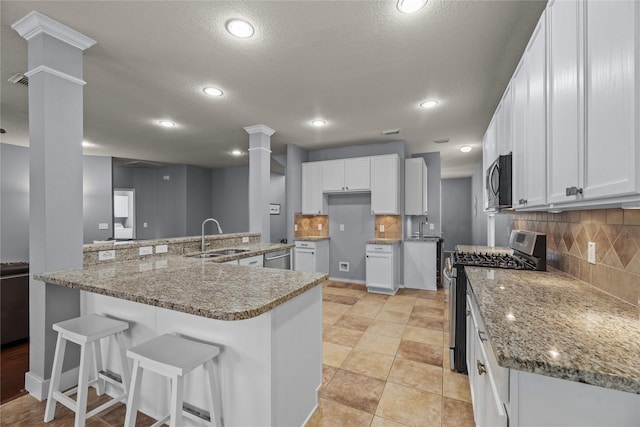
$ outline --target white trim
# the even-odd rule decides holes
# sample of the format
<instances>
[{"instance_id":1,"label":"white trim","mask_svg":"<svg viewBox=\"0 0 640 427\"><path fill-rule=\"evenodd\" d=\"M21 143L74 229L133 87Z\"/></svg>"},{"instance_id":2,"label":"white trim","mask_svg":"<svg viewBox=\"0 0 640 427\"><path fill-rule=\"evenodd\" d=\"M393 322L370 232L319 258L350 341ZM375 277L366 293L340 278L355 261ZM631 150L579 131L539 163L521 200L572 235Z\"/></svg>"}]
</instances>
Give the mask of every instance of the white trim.
<instances>
[{"instance_id":1,"label":"white trim","mask_svg":"<svg viewBox=\"0 0 640 427\"><path fill-rule=\"evenodd\" d=\"M30 372L25 373L25 388L28 393L39 401L47 400L50 381L50 379L45 380ZM79 367L75 367L62 373L61 380L61 390L63 390L76 386L78 382L79 374Z\"/></svg>"},{"instance_id":2,"label":"white trim","mask_svg":"<svg viewBox=\"0 0 640 427\"><path fill-rule=\"evenodd\" d=\"M24 17L11 26L21 36L28 41L35 36L42 33L47 34L79 49L84 50L96 44L96 41L36 11L32 11Z\"/></svg>"},{"instance_id":3,"label":"white trim","mask_svg":"<svg viewBox=\"0 0 640 427\"><path fill-rule=\"evenodd\" d=\"M302 425L302 427L306 426L312 417L315 413L319 406L318 401L318 397L320 390L322 386L322 382L316 389L316 403L311 411L307 417L304 421Z\"/></svg>"},{"instance_id":4,"label":"white trim","mask_svg":"<svg viewBox=\"0 0 640 427\"><path fill-rule=\"evenodd\" d=\"M254 125L246 127L244 127L244 129L247 133L251 134L258 133L263 133L269 136L273 135L276 131L273 129L263 124L258 124L260 125Z\"/></svg>"},{"instance_id":5,"label":"white trim","mask_svg":"<svg viewBox=\"0 0 640 427\"><path fill-rule=\"evenodd\" d=\"M43 65L41 65L31 70L30 70L23 75L30 77L41 72L45 72L67 80L80 85L84 85L87 83L83 80L78 78L62 72Z\"/></svg>"},{"instance_id":6,"label":"white trim","mask_svg":"<svg viewBox=\"0 0 640 427\"><path fill-rule=\"evenodd\" d=\"M366 284L366 281L362 280L351 279L339 278L333 277L329 277L328 280L336 281L340 282L344 282L360 284Z\"/></svg>"},{"instance_id":7,"label":"white trim","mask_svg":"<svg viewBox=\"0 0 640 427\"><path fill-rule=\"evenodd\" d=\"M267 152L267 153L271 153L272 151L264 147L256 147L252 148L249 148L248 151L251 152L249 151L259 150L263 150Z\"/></svg>"}]
</instances>

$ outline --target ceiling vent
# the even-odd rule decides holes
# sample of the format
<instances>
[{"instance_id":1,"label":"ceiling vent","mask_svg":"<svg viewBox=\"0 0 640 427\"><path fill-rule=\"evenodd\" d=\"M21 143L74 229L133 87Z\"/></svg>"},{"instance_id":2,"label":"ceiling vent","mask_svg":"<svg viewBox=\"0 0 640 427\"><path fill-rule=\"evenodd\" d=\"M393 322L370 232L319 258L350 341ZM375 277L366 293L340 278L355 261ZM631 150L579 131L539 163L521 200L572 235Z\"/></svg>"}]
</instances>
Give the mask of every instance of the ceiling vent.
<instances>
[{"instance_id":1,"label":"ceiling vent","mask_svg":"<svg viewBox=\"0 0 640 427\"><path fill-rule=\"evenodd\" d=\"M393 129L395 130L391 130L381 131L382 136L383 135L396 135L400 133L400 129Z\"/></svg>"},{"instance_id":2,"label":"ceiling vent","mask_svg":"<svg viewBox=\"0 0 640 427\"><path fill-rule=\"evenodd\" d=\"M29 81L28 77L23 74L19 73L17 73L13 75L7 80L11 83L16 84L20 84L28 87Z\"/></svg>"},{"instance_id":3,"label":"ceiling vent","mask_svg":"<svg viewBox=\"0 0 640 427\"><path fill-rule=\"evenodd\" d=\"M442 144L450 142L450 140L448 139L443 139L439 140L435 140L434 143L437 144Z\"/></svg>"}]
</instances>

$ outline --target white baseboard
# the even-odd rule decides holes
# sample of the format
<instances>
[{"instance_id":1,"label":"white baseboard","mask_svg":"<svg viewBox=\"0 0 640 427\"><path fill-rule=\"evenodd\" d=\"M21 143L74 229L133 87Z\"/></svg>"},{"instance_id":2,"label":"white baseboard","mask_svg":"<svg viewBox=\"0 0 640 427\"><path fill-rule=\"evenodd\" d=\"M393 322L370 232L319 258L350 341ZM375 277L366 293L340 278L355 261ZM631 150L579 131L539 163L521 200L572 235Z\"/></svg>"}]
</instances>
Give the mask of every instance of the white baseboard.
<instances>
[{"instance_id":1,"label":"white baseboard","mask_svg":"<svg viewBox=\"0 0 640 427\"><path fill-rule=\"evenodd\" d=\"M319 384L316 390L316 401L315 405L305 420L302 425L302 427L306 426L311 418L315 413L319 406L318 399L319 392L321 387L322 387L322 384Z\"/></svg>"},{"instance_id":2,"label":"white baseboard","mask_svg":"<svg viewBox=\"0 0 640 427\"><path fill-rule=\"evenodd\" d=\"M27 372L25 375L25 388L29 393L33 397L40 401L47 399L50 381L50 379L45 380L36 375L31 372ZM61 389L64 390L76 386L78 382L79 372L79 368L76 367L62 373L61 382Z\"/></svg>"},{"instance_id":3,"label":"white baseboard","mask_svg":"<svg viewBox=\"0 0 640 427\"><path fill-rule=\"evenodd\" d=\"M341 282L355 283L360 284L366 284L366 281L360 280L350 279L331 277L330 276L328 280L329 280Z\"/></svg>"}]
</instances>

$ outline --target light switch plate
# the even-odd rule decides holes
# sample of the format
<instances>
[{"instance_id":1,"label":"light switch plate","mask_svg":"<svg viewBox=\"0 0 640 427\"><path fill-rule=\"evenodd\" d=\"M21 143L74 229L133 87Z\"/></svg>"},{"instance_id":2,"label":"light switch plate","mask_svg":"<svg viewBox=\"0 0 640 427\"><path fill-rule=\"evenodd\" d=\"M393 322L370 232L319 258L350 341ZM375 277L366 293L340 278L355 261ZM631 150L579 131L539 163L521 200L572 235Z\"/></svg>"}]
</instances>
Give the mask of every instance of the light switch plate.
<instances>
[{"instance_id":1,"label":"light switch plate","mask_svg":"<svg viewBox=\"0 0 640 427\"><path fill-rule=\"evenodd\" d=\"M139 250L139 255L149 255L153 253L153 247L151 246L147 246L143 247L140 247Z\"/></svg>"},{"instance_id":2,"label":"light switch plate","mask_svg":"<svg viewBox=\"0 0 640 427\"><path fill-rule=\"evenodd\" d=\"M322 224L318 224L318 231L322 231L323 227L322 228Z\"/></svg>"},{"instance_id":3,"label":"light switch plate","mask_svg":"<svg viewBox=\"0 0 640 427\"><path fill-rule=\"evenodd\" d=\"M112 260L116 259L115 258L115 250L107 250L105 251L99 251L99 261Z\"/></svg>"},{"instance_id":4,"label":"light switch plate","mask_svg":"<svg viewBox=\"0 0 640 427\"><path fill-rule=\"evenodd\" d=\"M381 233L385 232L385 228L384 224L380 224L379 227L379 232L381 232Z\"/></svg>"},{"instance_id":5,"label":"light switch plate","mask_svg":"<svg viewBox=\"0 0 640 427\"><path fill-rule=\"evenodd\" d=\"M147 228L148 227L148 223L146 222L143 223L143 228Z\"/></svg>"},{"instance_id":6,"label":"light switch plate","mask_svg":"<svg viewBox=\"0 0 640 427\"><path fill-rule=\"evenodd\" d=\"M294 231L296 231L297 233L298 229L298 225L296 224L294 224Z\"/></svg>"},{"instance_id":7,"label":"light switch plate","mask_svg":"<svg viewBox=\"0 0 640 427\"><path fill-rule=\"evenodd\" d=\"M107 223L99 223L98 229L101 230L108 230L109 228L109 224Z\"/></svg>"},{"instance_id":8,"label":"light switch plate","mask_svg":"<svg viewBox=\"0 0 640 427\"><path fill-rule=\"evenodd\" d=\"M592 264L596 264L596 247L595 242L588 242L588 263Z\"/></svg>"},{"instance_id":9,"label":"light switch plate","mask_svg":"<svg viewBox=\"0 0 640 427\"><path fill-rule=\"evenodd\" d=\"M432 230L436 229L435 228L435 225L432 223L429 224L429 229Z\"/></svg>"},{"instance_id":10,"label":"light switch plate","mask_svg":"<svg viewBox=\"0 0 640 427\"><path fill-rule=\"evenodd\" d=\"M164 253L168 252L168 247L165 243L165 245L156 245L155 248L155 253L159 254L160 253Z\"/></svg>"},{"instance_id":11,"label":"light switch plate","mask_svg":"<svg viewBox=\"0 0 640 427\"><path fill-rule=\"evenodd\" d=\"M340 224L339 229L341 230L339 231L344 231L345 229L345 228L344 224Z\"/></svg>"}]
</instances>

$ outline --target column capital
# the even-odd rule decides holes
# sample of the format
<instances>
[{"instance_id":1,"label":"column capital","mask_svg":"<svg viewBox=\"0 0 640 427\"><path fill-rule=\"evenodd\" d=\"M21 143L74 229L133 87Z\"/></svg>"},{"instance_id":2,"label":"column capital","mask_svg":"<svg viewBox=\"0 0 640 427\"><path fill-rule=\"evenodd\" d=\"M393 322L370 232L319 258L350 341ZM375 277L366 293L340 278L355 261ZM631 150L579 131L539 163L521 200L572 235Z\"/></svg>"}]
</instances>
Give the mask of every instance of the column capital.
<instances>
[{"instance_id":1,"label":"column capital","mask_svg":"<svg viewBox=\"0 0 640 427\"><path fill-rule=\"evenodd\" d=\"M28 41L35 36L44 33L62 41L79 49L84 50L96 44L96 41L36 11L32 11L24 17L11 26L21 36Z\"/></svg>"},{"instance_id":2,"label":"column capital","mask_svg":"<svg viewBox=\"0 0 640 427\"><path fill-rule=\"evenodd\" d=\"M262 133L268 136L269 136L273 135L276 131L273 129L263 124L258 124L260 125L254 125L246 127L244 127L244 130L249 134Z\"/></svg>"}]
</instances>

